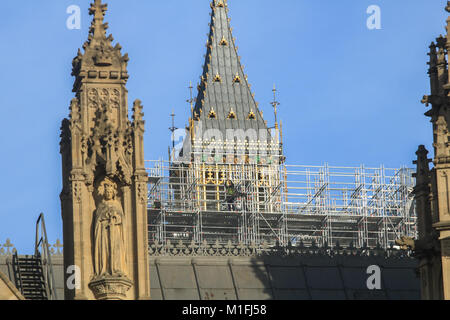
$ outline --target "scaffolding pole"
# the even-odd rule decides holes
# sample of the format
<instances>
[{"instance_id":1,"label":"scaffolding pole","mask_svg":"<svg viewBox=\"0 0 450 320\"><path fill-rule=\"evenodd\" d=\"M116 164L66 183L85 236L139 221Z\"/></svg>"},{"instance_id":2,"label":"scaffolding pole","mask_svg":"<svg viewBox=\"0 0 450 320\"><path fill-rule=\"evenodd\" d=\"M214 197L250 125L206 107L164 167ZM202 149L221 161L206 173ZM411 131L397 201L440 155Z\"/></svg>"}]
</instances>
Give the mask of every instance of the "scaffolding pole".
<instances>
[{"instance_id":1,"label":"scaffolding pole","mask_svg":"<svg viewBox=\"0 0 450 320\"><path fill-rule=\"evenodd\" d=\"M416 236L416 216L412 191L415 182L410 168L397 169L357 167L305 166L270 164L236 164L200 162L186 163L174 161L170 162L158 161L147 161L149 176L149 240L164 243L194 242L200 244L204 242L211 243L252 245L275 244L285 246L301 242L306 245L314 243L321 244L362 247L380 246L387 249L401 236ZM232 181L238 194L231 204L226 202L226 181Z\"/></svg>"}]
</instances>

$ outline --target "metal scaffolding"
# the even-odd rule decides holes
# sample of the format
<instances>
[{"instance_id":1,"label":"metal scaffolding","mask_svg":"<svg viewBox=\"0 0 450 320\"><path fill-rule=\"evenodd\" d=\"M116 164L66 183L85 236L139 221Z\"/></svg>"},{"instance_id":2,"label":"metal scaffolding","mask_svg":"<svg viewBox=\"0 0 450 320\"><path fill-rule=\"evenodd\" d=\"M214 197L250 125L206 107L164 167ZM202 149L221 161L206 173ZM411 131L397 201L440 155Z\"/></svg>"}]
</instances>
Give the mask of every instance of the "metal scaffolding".
<instances>
[{"instance_id":1,"label":"metal scaffolding","mask_svg":"<svg viewBox=\"0 0 450 320\"><path fill-rule=\"evenodd\" d=\"M412 192L415 182L410 168L399 169L355 167L303 166L260 164L220 164L147 161L149 176L149 242L196 244L208 243L254 245L271 245L276 243L282 247L301 242L305 245L334 245L362 247L381 247L387 249L401 236L416 236L416 216ZM239 194L232 206L226 202L226 189L224 185L227 180L233 181Z\"/></svg>"}]
</instances>

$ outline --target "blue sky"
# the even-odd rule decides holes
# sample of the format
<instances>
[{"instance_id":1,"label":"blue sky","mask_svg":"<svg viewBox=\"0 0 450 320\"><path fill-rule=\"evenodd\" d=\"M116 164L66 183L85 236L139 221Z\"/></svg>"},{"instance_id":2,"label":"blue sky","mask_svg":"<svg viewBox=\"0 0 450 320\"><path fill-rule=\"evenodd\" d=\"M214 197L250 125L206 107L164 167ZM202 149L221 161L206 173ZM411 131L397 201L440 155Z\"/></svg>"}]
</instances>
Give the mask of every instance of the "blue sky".
<instances>
[{"instance_id":1,"label":"blue sky","mask_svg":"<svg viewBox=\"0 0 450 320\"><path fill-rule=\"evenodd\" d=\"M428 45L440 34L445 34L445 0L279 0L229 0L231 22L245 69L266 119L273 123L273 113L270 105L273 83L278 86L280 106L279 117L283 120L285 151L289 164L355 166L359 165L397 167L411 164L419 144L425 144L431 151L432 135L430 122L423 114L427 109L419 103L423 95L428 93L427 60ZM0 120L1 174L0 195L0 244L9 237L21 253L32 253L35 222L40 212L45 212L49 237L52 242L62 237L59 195L61 188L61 161L59 153L59 128L62 119L68 115L72 94L71 60L87 38L91 17L87 14L90 0L22 0L20 7L13 1L0 1L0 88L0 106L2 110ZM110 0L106 20L110 26L109 31L130 56L128 86L130 103L138 98L143 101L146 121L145 150L147 160L167 157L167 148L170 143L170 114L173 108L177 114L176 125L182 128L187 122L189 111L187 103L189 81L197 82L201 73L210 16L209 0L129 0ZM371 4L381 7L382 30L370 30L366 27L367 9ZM81 9L81 30L66 29L67 9L69 5L79 5Z\"/></svg>"}]
</instances>

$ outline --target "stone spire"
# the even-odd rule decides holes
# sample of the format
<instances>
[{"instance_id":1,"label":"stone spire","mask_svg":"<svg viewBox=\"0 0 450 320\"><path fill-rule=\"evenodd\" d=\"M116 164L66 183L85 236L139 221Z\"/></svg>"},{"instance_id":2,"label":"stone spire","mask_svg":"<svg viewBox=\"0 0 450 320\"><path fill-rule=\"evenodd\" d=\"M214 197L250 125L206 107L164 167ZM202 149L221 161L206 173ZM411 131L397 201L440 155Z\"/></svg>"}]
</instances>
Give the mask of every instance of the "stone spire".
<instances>
[{"instance_id":1,"label":"stone spire","mask_svg":"<svg viewBox=\"0 0 450 320\"><path fill-rule=\"evenodd\" d=\"M425 147L426 146L421 145L416 153L417 157L417 160L413 162L417 167L416 173L413 175L416 179L416 186L414 190L418 219L418 227L419 239L423 239L430 236L432 231L432 222L430 198L431 174L429 164L432 160L427 158L428 152Z\"/></svg>"},{"instance_id":2,"label":"stone spire","mask_svg":"<svg viewBox=\"0 0 450 320\"><path fill-rule=\"evenodd\" d=\"M144 132L143 108L139 100L134 101L133 114L130 122L128 112L128 92L125 86L128 78L127 69L128 55L122 55L120 45L112 46L113 36L106 36L107 24L103 22L107 5L95 0L88 12L94 17L87 41L73 61L74 90L75 96L70 105L70 118L63 121L61 137L61 147L63 174L63 188L61 199L64 234L64 257L66 269L71 266L78 266L81 273L81 288L72 290L66 288L66 299L97 299L106 300L129 299L149 299L149 280L147 256L147 175L144 162L143 138Z\"/></svg>"},{"instance_id":3,"label":"stone spire","mask_svg":"<svg viewBox=\"0 0 450 320\"><path fill-rule=\"evenodd\" d=\"M129 59L127 54L122 55L121 52L122 47L118 43L113 47L112 43L114 39L112 35L106 36L106 32L108 28L108 23L104 23L104 18L107 8L107 4L102 4L100 0L96 0L91 6L88 13L94 17L89 32L88 40L83 45L84 55L79 49L77 55L73 61L73 68L72 75L75 76L74 92L78 91L83 81L86 80L113 81L121 83L126 83L128 79L127 66Z\"/></svg>"},{"instance_id":4,"label":"stone spire","mask_svg":"<svg viewBox=\"0 0 450 320\"><path fill-rule=\"evenodd\" d=\"M448 106L450 105L450 80L448 70L448 61L447 57L450 49L450 16L447 20L446 33L445 37L441 35L429 47L430 50L428 54L429 58L429 68L428 72L430 79L430 83L431 95L425 95L422 101L427 107L431 105L431 109L424 114L430 117L433 124L434 138L435 163L450 163L450 155L448 147L449 143L449 128L450 114ZM450 11L450 1L447 2L446 11Z\"/></svg>"}]
</instances>

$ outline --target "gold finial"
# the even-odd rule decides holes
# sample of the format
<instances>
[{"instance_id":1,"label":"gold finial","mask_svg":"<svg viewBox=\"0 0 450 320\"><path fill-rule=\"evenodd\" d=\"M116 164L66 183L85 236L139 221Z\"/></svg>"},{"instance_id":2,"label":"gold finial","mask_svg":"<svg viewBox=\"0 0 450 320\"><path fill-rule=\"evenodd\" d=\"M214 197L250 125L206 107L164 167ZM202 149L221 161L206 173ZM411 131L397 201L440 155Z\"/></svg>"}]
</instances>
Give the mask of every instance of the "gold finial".
<instances>
[{"instance_id":1,"label":"gold finial","mask_svg":"<svg viewBox=\"0 0 450 320\"><path fill-rule=\"evenodd\" d=\"M188 89L190 90L190 97L186 102L190 104L191 112L191 117L194 118L193 109L193 105L195 101L195 99L193 97L193 88L192 81L190 81Z\"/></svg>"},{"instance_id":2,"label":"gold finial","mask_svg":"<svg viewBox=\"0 0 450 320\"><path fill-rule=\"evenodd\" d=\"M170 115L172 119L172 127L169 128L172 134L171 138L172 140L172 149L174 153L175 151L175 131L179 129L176 127L175 126L175 119L176 113L175 115L174 110L172 110L172 114Z\"/></svg>"},{"instance_id":3,"label":"gold finial","mask_svg":"<svg viewBox=\"0 0 450 320\"><path fill-rule=\"evenodd\" d=\"M193 96L193 88L192 81L190 81L188 89L189 89L190 93L190 97L186 102L190 104L191 116L189 119L189 128L191 137L191 141L193 141L194 137L194 121L196 118L194 111L194 105L195 99Z\"/></svg>"},{"instance_id":4,"label":"gold finial","mask_svg":"<svg viewBox=\"0 0 450 320\"><path fill-rule=\"evenodd\" d=\"M274 83L273 90L273 98L274 96L273 102L271 102L272 107L274 108L275 124L275 129L278 129L277 112L277 108L280 104L276 99L276 95L277 91L276 86Z\"/></svg>"}]
</instances>

